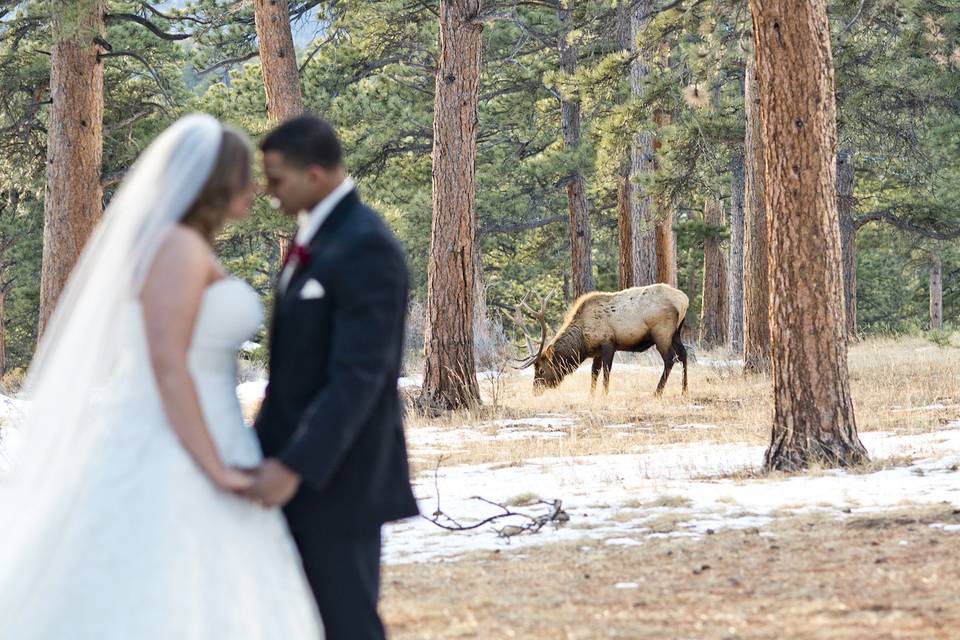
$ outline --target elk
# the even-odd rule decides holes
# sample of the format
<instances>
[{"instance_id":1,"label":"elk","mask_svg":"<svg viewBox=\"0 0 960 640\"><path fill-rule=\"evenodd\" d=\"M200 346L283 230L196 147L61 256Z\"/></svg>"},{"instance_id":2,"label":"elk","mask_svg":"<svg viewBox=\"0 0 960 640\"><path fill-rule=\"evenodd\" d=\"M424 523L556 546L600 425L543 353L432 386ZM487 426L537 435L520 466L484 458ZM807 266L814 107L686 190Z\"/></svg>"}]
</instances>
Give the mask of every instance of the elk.
<instances>
[{"instance_id":1,"label":"elk","mask_svg":"<svg viewBox=\"0 0 960 640\"><path fill-rule=\"evenodd\" d=\"M608 393L611 368L616 351L642 352L655 345L663 360L663 372L655 392L657 396L661 395L674 363L679 360L683 367L683 392L687 393L687 352L681 340L681 331L689 303L688 298L682 291L664 284L654 285L630 288L615 293L597 292L586 294L575 301L568 311L560 330L548 341L548 327L545 316L549 295L541 299L540 310L535 312L523 299L511 319L522 328L531 354L518 365L519 370L534 365L534 394L539 395L547 388L556 388L565 377L577 369L588 357L593 359L591 374L591 396L594 392L601 368L604 374L604 395ZM521 310L539 323L542 331L539 349L535 352L520 319Z\"/></svg>"}]
</instances>

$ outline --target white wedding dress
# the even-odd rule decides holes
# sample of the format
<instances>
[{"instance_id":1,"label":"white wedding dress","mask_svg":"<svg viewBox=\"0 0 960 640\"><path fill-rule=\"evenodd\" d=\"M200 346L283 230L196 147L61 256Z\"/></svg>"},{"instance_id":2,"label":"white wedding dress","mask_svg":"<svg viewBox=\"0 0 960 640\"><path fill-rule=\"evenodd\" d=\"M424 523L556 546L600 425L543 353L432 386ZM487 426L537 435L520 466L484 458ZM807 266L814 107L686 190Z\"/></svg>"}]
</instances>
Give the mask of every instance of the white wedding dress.
<instances>
[{"instance_id":1,"label":"white wedding dress","mask_svg":"<svg viewBox=\"0 0 960 640\"><path fill-rule=\"evenodd\" d=\"M89 421L89 436L96 439L95 462L83 477L61 530L35 532L43 561L25 564L24 595L14 619L0 620L0 637L8 640L315 640L324 635L295 547L279 509L267 510L217 489L197 467L167 424L149 361L140 304L131 302L117 323L115 337L124 347ZM188 358L208 428L225 463L241 466L253 466L262 458L254 431L244 425L235 389L237 349L259 326L263 314L257 294L244 282L230 277L211 284L204 293ZM16 589L17 585L0 585L0 589Z\"/></svg>"}]
</instances>

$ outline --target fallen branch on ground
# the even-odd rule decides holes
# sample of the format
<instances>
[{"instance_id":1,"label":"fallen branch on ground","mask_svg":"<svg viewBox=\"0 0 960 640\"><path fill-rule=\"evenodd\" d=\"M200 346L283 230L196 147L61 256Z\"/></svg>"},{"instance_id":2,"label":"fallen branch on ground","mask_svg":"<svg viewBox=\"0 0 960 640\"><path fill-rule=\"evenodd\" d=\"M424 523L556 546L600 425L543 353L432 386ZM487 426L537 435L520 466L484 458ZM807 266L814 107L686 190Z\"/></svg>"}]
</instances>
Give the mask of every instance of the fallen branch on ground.
<instances>
[{"instance_id":1,"label":"fallen branch on ground","mask_svg":"<svg viewBox=\"0 0 960 640\"><path fill-rule=\"evenodd\" d=\"M435 470L435 488L437 499L437 506L432 515L422 517L437 526L448 531L466 531L478 529L488 524L508 518L520 519L523 524L508 524L496 530L499 537L503 538L509 541L512 537L526 533L537 533L546 525L552 523L559 526L569 521L569 516L562 506L562 501L558 499L552 500L538 500L532 505L545 505L549 507L545 513L535 515L511 510L506 506L479 496L472 496L471 500L478 500L502 510L502 512L468 525L461 524L442 510L440 506L440 495L438 477L439 468L443 458L438 460Z\"/></svg>"}]
</instances>

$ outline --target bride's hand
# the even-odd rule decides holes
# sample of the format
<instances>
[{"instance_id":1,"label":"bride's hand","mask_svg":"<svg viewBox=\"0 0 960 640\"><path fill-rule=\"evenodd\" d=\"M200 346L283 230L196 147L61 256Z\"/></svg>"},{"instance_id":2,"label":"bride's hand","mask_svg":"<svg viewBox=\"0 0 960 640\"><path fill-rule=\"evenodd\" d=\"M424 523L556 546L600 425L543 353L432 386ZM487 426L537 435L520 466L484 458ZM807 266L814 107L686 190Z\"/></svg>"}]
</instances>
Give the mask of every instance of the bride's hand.
<instances>
[{"instance_id":1,"label":"bride's hand","mask_svg":"<svg viewBox=\"0 0 960 640\"><path fill-rule=\"evenodd\" d=\"M215 485L221 489L233 493L243 493L253 486L255 479L252 473L235 468L227 467L223 467L213 474L211 478Z\"/></svg>"}]
</instances>

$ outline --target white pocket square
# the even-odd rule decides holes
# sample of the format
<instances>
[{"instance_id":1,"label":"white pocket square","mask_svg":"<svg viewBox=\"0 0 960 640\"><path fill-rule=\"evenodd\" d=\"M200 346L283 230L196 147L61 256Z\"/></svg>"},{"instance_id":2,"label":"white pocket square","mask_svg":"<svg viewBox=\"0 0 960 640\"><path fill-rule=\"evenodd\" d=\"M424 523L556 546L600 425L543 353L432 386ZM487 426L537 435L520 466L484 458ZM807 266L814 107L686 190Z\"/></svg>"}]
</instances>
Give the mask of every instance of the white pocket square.
<instances>
[{"instance_id":1,"label":"white pocket square","mask_svg":"<svg viewBox=\"0 0 960 640\"><path fill-rule=\"evenodd\" d=\"M325 294L325 290L322 284L318 280L311 278L304 284L299 293L300 300L321 299Z\"/></svg>"}]
</instances>

